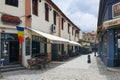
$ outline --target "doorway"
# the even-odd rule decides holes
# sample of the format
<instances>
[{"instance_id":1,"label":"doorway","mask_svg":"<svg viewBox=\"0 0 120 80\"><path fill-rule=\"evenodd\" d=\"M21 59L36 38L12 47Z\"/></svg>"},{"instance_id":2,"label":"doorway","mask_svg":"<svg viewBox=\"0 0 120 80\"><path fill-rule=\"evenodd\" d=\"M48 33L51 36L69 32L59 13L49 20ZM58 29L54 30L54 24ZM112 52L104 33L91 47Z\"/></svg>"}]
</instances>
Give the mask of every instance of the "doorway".
<instances>
[{"instance_id":1,"label":"doorway","mask_svg":"<svg viewBox=\"0 0 120 80\"><path fill-rule=\"evenodd\" d=\"M17 34L1 33L1 58L4 59L4 65L17 64L18 64L19 58L19 43Z\"/></svg>"},{"instance_id":2,"label":"doorway","mask_svg":"<svg viewBox=\"0 0 120 80\"><path fill-rule=\"evenodd\" d=\"M58 60L58 45L56 44L52 44L52 52L51 50L52 54L52 60L54 61Z\"/></svg>"},{"instance_id":3,"label":"doorway","mask_svg":"<svg viewBox=\"0 0 120 80\"><path fill-rule=\"evenodd\" d=\"M18 63L19 57L19 42L17 41L9 41L9 62L14 64L17 63Z\"/></svg>"}]
</instances>

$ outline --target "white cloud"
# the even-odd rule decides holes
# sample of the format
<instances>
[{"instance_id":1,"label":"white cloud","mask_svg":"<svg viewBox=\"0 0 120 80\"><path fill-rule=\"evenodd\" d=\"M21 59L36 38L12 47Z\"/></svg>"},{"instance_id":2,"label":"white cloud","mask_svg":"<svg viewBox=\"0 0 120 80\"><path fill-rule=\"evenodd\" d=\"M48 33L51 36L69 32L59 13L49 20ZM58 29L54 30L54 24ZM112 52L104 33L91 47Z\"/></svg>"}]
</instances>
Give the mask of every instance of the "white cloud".
<instances>
[{"instance_id":1,"label":"white cloud","mask_svg":"<svg viewBox=\"0 0 120 80\"><path fill-rule=\"evenodd\" d=\"M94 30L95 31L97 27L97 19L98 5L98 1L100 0L84 0L85 3L83 3L83 0L52 0L65 14L69 19L70 17L70 20L78 26L82 31L89 32Z\"/></svg>"},{"instance_id":2,"label":"white cloud","mask_svg":"<svg viewBox=\"0 0 120 80\"><path fill-rule=\"evenodd\" d=\"M74 23L82 29L82 31L87 31L85 32L93 31L94 30L95 32L96 28L97 18L94 16L88 13L76 12L77 13L72 14L71 18Z\"/></svg>"}]
</instances>

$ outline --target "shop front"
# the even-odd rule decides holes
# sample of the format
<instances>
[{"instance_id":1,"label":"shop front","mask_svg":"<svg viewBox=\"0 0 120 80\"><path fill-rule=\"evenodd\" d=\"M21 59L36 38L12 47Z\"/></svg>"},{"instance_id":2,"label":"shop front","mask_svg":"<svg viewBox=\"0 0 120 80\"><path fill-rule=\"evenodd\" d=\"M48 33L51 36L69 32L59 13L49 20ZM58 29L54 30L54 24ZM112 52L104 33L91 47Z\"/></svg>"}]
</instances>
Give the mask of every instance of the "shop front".
<instances>
[{"instance_id":1,"label":"shop front","mask_svg":"<svg viewBox=\"0 0 120 80\"><path fill-rule=\"evenodd\" d=\"M5 60L4 61L4 65L14 64L18 64L19 62L19 43L18 39L17 34L9 33L1 33L1 59Z\"/></svg>"},{"instance_id":2,"label":"shop front","mask_svg":"<svg viewBox=\"0 0 120 80\"><path fill-rule=\"evenodd\" d=\"M115 45L116 43L115 48L115 54L114 57L115 55L115 59L114 63L115 61L114 65L116 66L120 66L120 28L114 30L115 38Z\"/></svg>"},{"instance_id":3,"label":"shop front","mask_svg":"<svg viewBox=\"0 0 120 80\"><path fill-rule=\"evenodd\" d=\"M120 29L118 25L116 28L112 28L107 30L103 37L103 40L102 45L103 43L102 47L102 51L100 52L102 52L102 56L101 56L103 60L108 67L116 67L120 66Z\"/></svg>"},{"instance_id":4,"label":"shop front","mask_svg":"<svg viewBox=\"0 0 120 80\"><path fill-rule=\"evenodd\" d=\"M47 52L47 39L44 37L36 35L32 35L32 59L34 57L47 56L48 55Z\"/></svg>"},{"instance_id":5,"label":"shop front","mask_svg":"<svg viewBox=\"0 0 120 80\"><path fill-rule=\"evenodd\" d=\"M100 47L99 51L100 55L101 58L108 67L116 67L120 66L120 19L118 18L119 19L115 19L108 21L104 22L103 24L103 28L101 32Z\"/></svg>"},{"instance_id":6,"label":"shop front","mask_svg":"<svg viewBox=\"0 0 120 80\"><path fill-rule=\"evenodd\" d=\"M68 51L69 53L71 49L72 50L70 47L72 46L70 45L76 46L76 50L78 45L79 47L80 45L80 44L76 42L72 41L70 41L66 39L53 35L39 31L31 28L32 29L28 29L32 32L32 56L38 55L42 53L47 53L46 56L47 54L51 61L52 60L59 60L63 59L63 57L67 58L68 54ZM75 46L73 49L75 51Z\"/></svg>"},{"instance_id":7,"label":"shop front","mask_svg":"<svg viewBox=\"0 0 120 80\"><path fill-rule=\"evenodd\" d=\"M16 25L20 25L21 21L22 22L19 17L15 16L8 15L6 14L2 14L1 17L1 25L3 26L0 26L0 38L1 36L0 41L0 58L3 66L10 65L19 64L20 62L20 64L23 62L19 60L22 60L22 57L20 57L20 47L17 33L16 26ZM21 53L22 55L22 52Z\"/></svg>"},{"instance_id":8,"label":"shop front","mask_svg":"<svg viewBox=\"0 0 120 80\"><path fill-rule=\"evenodd\" d=\"M58 52L59 54L58 48L59 50L58 46L59 48L58 44L52 44L52 48L51 51L52 55L52 59L53 61L57 61L58 59L59 55Z\"/></svg>"}]
</instances>

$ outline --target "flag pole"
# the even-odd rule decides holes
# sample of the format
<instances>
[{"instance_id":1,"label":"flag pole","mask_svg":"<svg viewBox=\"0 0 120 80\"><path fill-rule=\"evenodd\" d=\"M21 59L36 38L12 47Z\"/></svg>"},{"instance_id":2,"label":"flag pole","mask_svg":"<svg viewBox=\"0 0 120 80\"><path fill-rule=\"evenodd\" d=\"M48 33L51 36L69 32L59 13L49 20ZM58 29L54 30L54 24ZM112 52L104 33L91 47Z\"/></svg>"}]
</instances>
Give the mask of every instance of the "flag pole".
<instances>
[{"instance_id":1,"label":"flag pole","mask_svg":"<svg viewBox=\"0 0 120 80\"><path fill-rule=\"evenodd\" d=\"M19 62L22 66L22 48L24 40L24 28L22 27L16 26L18 33L19 45Z\"/></svg>"},{"instance_id":2,"label":"flag pole","mask_svg":"<svg viewBox=\"0 0 120 80\"><path fill-rule=\"evenodd\" d=\"M19 62L22 66L22 43L20 43L19 54Z\"/></svg>"}]
</instances>

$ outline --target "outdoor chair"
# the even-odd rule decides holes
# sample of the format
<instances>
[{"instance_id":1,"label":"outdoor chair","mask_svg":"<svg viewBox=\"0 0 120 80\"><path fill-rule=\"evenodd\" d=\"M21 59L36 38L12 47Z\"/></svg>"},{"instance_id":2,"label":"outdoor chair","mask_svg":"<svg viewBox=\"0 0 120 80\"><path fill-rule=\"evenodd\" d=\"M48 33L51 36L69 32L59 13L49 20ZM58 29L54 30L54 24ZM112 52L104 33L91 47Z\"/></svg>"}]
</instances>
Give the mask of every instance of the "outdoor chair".
<instances>
[{"instance_id":1,"label":"outdoor chair","mask_svg":"<svg viewBox=\"0 0 120 80\"><path fill-rule=\"evenodd\" d=\"M27 60L28 66L29 70L30 69L34 66L36 65L36 64L35 60L31 59L29 59Z\"/></svg>"},{"instance_id":2,"label":"outdoor chair","mask_svg":"<svg viewBox=\"0 0 120 80\"><path fill-rule=\"evenodd\" d=\"M27 60L28 64L28 68L30 69L35 68L43 68L44 64L44 60L39 58L35 58L33 59L29 59Z\"/></svg>"},{"instance_id":3,"label":"outdoor chair","mask_svg":"<svg viewBox=\"0 0 120 80\"><path fill-rule=\"evenodd\" d=\"M45 60L45 68L47 64L48 68L49 66L50 61L48 57L46 57Z\"/></svg>"}]
</instances>

